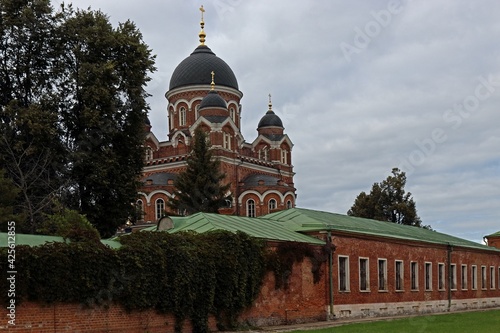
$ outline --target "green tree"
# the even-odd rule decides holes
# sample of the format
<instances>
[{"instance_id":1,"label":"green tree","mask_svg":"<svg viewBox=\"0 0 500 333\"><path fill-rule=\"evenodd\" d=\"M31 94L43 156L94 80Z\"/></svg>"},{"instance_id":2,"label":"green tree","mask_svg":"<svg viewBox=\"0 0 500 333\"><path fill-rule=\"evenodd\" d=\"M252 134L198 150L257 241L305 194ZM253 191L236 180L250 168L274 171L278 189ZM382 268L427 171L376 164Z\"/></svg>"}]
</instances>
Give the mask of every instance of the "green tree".
<instances>
[{"instance_id":1,"label":"green tree","mask_svg":"<svg viewBox=\"0 0 500 333\"><path fill-rule=\"evenodd\" d=\"M0 169L0 226L1 226L0 230L5 231L6 229L6 222L13 221L18 222L19 218L18 216L14 215L14 207L19 191L12 182L11 179L5 177L5 170Z\"/></svg>"},{"instance_id":2,"label":"green tree","mask_svg":"<svg viewBox=\"0 0 500 333\"><path fill-rule=\"evenodd\" d=\"M60 236L75 241L90 241L99 242L100 240L99 233L95 227L86 219L87 218L76 211L60 207L54 214L47 215L47 218L38 226L37 233L47 235Z\"/></svg>"},{"instance_id":3,"label":"green tree","mask_svg":"<svg viewBox=\"0 0 500 333\"><path fill-rule=\"evenodd\" d=\"M404 188L406 184L406 174L397 168L392 168L392 176L388 176L387 179L380 183L374 183L370 193L361 192L357 197L353 205L347 213L348 215L378 220L391 222L399 224L422 227L422 223L420 218L417 214L416 205L412 197L410 192L406 193ZM430 228L430 226L423 226L426 228Z\"/></svg>"},{"instance_id":4,"label":"green tree","mask_svg":"<svg viewBox=\"0 0 500 333\"><path fill-rule=\"evenodd\" d=\"M109 236L133 214L133 207L138 187L138 179L143 167L144 124L148 108L144 87L149 80L148 74L154 71L154 58L135 25L128 21L114 28L106 15L99 11L80 11L64 5L56 12L50 5L50 0L0 0L0 161L12 181L20 191L16 207L26 215L26 231L34 232L57 201L85 215L96 226L103 236Z\"/></svg>"},{"instance_id":5,"label":"green tree","mask_svg":"<svg viewBox=\"0 0 500 333\"><path fill-rule=\"evenodd\" d=\"M58 112L59 97L57 93L57 75L53 65L58 61L55 33L62 16L53 14L48 0L0 0L0 156L0 164L6 171L6 175L18 190L19 194L14 205L14 213L26 218L17 225L19 231L34 232L36 226L43 218L43 214L49 212L52 200L64 182L62 175L64 167L64 146L60 139L61 131Z\"/></svg>"},{"instance_id":6,"label":"green tree","mask_svg":"<svg viewBox=\"0 0 500 333\"><path fill-rule=\"evenodd\" d=\"M191 146L191 153L187 159L187 169L179 174L174 182L176 189L173 198L168 202L168 206L175 211L185 212L189 214L200 212L217 213L219 208L224 207L230 199L228 192L231 183L221 184L225 178L225 174L220 171L220 162L212 156L211 146L209 142L207 134L199 127L195 130Z\"/></svg>"}]
</instances>

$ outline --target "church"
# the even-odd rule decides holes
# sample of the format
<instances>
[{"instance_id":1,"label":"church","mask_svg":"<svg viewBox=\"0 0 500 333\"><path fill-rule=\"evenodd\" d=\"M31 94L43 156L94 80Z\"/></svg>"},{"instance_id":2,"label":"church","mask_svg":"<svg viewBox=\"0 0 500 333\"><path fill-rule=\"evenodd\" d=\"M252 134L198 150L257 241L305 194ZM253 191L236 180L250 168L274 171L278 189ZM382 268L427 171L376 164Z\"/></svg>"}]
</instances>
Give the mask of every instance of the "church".
<instances>
[{"instance_id":1,"label":"church","mask_svg":"<svg viewBox=\"0 0 500 333\"><path fill-rule=\"evenodd\" d=\"M292 151L293 143L285 132L282 120L274 113L270 94L267 111L263 105L263 115L257 126L257 137L250 143L245 141L241 131L242 107L241 101L243 94L239 89L236 77L229 65L215 54L205 43L206 35L204 31L203 7L201 7L201 30L199 34L199 44L190 55L176 67L171 77L169 87L166 93L169 130L167 141L159 141L153 132L150 122L146 122L145 163L136 207L142 212L141 220L147 223L156 223L165 212L172 215L183 215L183 212L169 212L166 204L173 194L176 175L185 170L194 131L198 126L208 133L213 155L220 161L221 169L226 175L225 181L229 183L232 201L218 211L223 214L256 217L295 207L296 192L293 179Z\"/></svg>"}]
</instances>

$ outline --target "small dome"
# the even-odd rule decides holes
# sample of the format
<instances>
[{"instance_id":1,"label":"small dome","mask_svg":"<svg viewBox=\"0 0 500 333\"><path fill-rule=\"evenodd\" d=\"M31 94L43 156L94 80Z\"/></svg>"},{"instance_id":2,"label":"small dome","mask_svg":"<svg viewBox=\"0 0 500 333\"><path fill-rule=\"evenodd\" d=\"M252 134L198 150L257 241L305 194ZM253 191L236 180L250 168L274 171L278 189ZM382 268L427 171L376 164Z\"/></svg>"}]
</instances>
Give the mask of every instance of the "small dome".
<instances>
[{"instance_id":1,"label":"small dome","mask_svg":"<svg viewBox=\"0 0 500 333\"><path fill-rule=\"evenodd\" d=\"M217 75L217 85L238 89L238 83L232 69L220 58L215 55L207 45L200 45L186 58L177 66L173 73L170 81L169 90L172 90L179 87L191 85L209 85L210 83L211 72L214 71Z\"/></svg>"},{"instance_id":2,"label":"small dome","mask_svg":"<svg viewBox=\"0 0 500 333\"><path fill-rule=\"evenodd\" d=\"M278 127L283 128L283 124L281 120L272 110L268 110L264 116L261 119L258 124L258 129L262 128L263 127Z\"/></svg>"},{"instance_id":3,"label":"small dome","mask_svg":"<svg viewBox=\"0 0 500 333\"><path fill-rule=\"evenodd\" d=\"M226 109L227 109L227 104L223 98L214 90L211 90L202 100L200 104L200 110L204 108L211 107L220 107Z\"/></svg>"}]
</instances>

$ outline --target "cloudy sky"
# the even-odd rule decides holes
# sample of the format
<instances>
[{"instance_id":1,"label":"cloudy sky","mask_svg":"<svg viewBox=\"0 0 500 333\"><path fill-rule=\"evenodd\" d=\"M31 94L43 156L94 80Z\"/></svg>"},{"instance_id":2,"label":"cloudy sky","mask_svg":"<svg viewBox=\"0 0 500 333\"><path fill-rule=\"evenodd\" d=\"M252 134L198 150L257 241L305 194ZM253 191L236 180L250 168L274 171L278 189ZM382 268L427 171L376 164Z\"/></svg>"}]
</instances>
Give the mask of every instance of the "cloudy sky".
<instances>
[{"instance_id":1,"label":"cloudy sky","mask_svg":"<svg viewBox=\"0 0 500 333\"><path fill-rule=\"evenodd\" d=\"M273 109L283 120L286 132L294 143L293 160L299 207L335 212L345 214L361 191L369 192L372 184L384 180L395 166L408 173L406 190L412 193L421 219L438 231L480 242L483 236L500 230L500 19L500 1L488 1L371 1L217 0L213 1L175 0L74 0L73 4L80 8L101 9L115 25L128 19L134 21L143 34L144 40L157 56L157 68L148 87L152 129L160 140L167 140L167 119L165 94L173 69L198 46L200 4L205 5L206 44L233 69L243 93L242 131L247 143L255 140L257 123L267 110L268 94L272 94ZM56 6L63 1L52 0Z\"/></svg>"}]
</instances>

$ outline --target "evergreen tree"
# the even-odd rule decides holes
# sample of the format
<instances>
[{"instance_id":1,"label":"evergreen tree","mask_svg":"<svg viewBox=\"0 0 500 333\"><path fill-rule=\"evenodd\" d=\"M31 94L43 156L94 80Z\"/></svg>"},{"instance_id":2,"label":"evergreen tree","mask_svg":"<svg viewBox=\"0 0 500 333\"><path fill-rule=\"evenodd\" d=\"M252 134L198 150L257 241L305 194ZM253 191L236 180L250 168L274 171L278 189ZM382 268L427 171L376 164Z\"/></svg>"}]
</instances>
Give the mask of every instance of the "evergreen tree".
<instances>
[{"instance_id":1,"label":"evergreen tree","mask_svg":"<svg viewBox=\"0 0 500 333\"><path fill-rule=\"evenodd\" d=\"M192 214L198 212L218 213L218 209L227 205L227 202L230 198L228 191L230 187L229 183L222 185L222 183L225 178L225 174L220 171L220 162L213 158L207 134L199 127L195 130L193 140L191 146L191 153L187 159L187 169L179 174L174 182L176 190L172 199L168 201L168 206L173 210L183 213Z\"/></svg>"},{"instance_id":2,"label":"evergreen tree","mask_svg":"<svg viewBox=\"0 0 500 333\"><path fill-rule=\"evenodd\" d=\"M144 126L148 108L144 87L149 79L148 74L154 70L154 58L134 24L128 21L114 29L106 15L99 11L80 11L63 5L56 13L48 0L0 0L0 161L8 176L19 190L17 209L26 216L25 231L34 232L53 207L55 201L86 216L98 229L103 236L110 236L133 213L139 178L143 165Z\"/></svg>"},{"instance_id":3,"label":"evergreen tree","mask_svg":"<svg viewBox=\"0 0 500 333\"><path fill-rule=\"evenodd\" d=\"M348 215L378 220L391 222L399 224L422 227L421 219L417 214L416 205L412 197L410 192L406 193L404 189L406 182L406 174L397 168L392 168L392 176L388 176L382 183L374 183L370 193L361 192L357 197L352 207L347 213ZM431 226L423 226L426 228L431 229Z\"/></svg>"}]
</instances>

